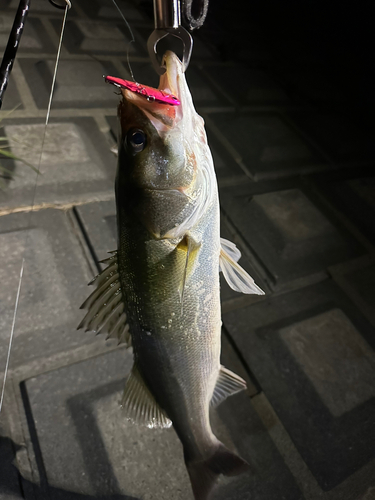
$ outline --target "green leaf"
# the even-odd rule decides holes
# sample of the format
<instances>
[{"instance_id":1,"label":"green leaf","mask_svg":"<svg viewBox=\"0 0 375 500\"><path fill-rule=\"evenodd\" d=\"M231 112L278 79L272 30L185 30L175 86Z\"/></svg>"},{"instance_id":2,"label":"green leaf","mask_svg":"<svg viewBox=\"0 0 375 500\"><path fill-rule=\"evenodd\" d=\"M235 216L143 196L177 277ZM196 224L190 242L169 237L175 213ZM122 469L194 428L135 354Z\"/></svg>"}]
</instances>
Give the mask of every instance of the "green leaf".
<instances>
[{"instance_id":1,"label":"green leaf","mask_svg":"<svg viewBox=\"0 0 375 500\"><path fill-rule=\"evenodd\" d=\"M10 158L14 160L20 161L25 164L29 166L34 171L39 174L40 174L39 170L36 168L31 164L23 159L16 156L12 153L3 149L0 149L0 154L8 158Z\"/></svg>"}]
</instances>

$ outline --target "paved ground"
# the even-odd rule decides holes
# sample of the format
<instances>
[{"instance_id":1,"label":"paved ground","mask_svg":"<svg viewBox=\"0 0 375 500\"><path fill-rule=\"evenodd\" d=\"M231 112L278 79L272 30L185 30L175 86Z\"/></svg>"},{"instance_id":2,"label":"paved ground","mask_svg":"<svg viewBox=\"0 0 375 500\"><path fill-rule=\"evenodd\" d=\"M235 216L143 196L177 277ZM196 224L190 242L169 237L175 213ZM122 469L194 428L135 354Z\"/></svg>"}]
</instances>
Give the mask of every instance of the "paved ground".
<instances>
[{"instance_id":1,"label":"paved ground","mask_svg":"<svg viewBox=\"0 0 375 500\"><path fill-rule=\"evenodd\" d=\"M265 297L240 296L223 284L223 363L248 379L249 390L226 401L211 418L216 435L250 462L253 471L230 482L222 480L215 500L373 500L375 496L375 231L375 183L373 175L375 148L371 134L339 109L345 97L327 81L307 78L303 68L282 66L257 31L250 32L247 47L235 48L236 32L224 42L222 30L212 23L196 38L194 53L187 75L197 108L205 118L220 185L223 236L234 240L243 252L242 263L267 293ZM117 246L113 186L116 159L111 150L115 144L117 97L110 86L103 85L102 73L128 78L125 51L129 34L110 1L76 0L68 18L51 118L32 215L27 210L32 205L35 174L19 163L5 162L17 175L0 194L0 382L2 378L22 256L26 261L8 382L0 425L0 500L30 499L193 500L179 442L172 430L157 431L133 427L123 419L118 402L132 362L132 353L92 334L75 330L82 316L78 307L88 293L86 284L100 267L98 261ZM13 152L37 164L61 16L46 0L34 0L3 106L8 110L21 103L1 124ZM137 37L129 56L136 79L143 83L155 84L155 77L148 62L145 43L152 28L149 4L119 2ZM15 1L6 0L0 16L0 49L4 48L14 13Z\"/></svg>"}]
</instances>

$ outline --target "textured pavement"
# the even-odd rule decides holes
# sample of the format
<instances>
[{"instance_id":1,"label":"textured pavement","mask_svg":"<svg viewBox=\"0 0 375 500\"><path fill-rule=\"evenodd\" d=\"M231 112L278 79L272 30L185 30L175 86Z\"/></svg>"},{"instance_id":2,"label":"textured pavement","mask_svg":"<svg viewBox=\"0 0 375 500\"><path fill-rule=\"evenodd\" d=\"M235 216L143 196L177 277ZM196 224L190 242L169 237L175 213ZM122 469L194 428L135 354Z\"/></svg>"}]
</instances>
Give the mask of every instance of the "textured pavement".
<instances>
[{"instance_id":1,"label":"textured pavement","mask_svg":"<svg viewBox=\"0 0 375 500\"><path fill-rule=\"evenodd\" d=\"M226 42L219 26L212 22L203 33L194 33L195 45L187 77L198 112L204 117L219 182L222 217L222 235L236 243L243 253L241 264L266 292L265 296L241 296L222 283L223 319L222 363L248 380L248 391L228 399L211 415L215 435L251 463L251 472L233 479L221 478L213 500L374 500L375 496L375 183L373 175L375 148L372 136L339 110L345 99L329 80L308 78L302 68L282 67L264 42L254 35L231 57L235 35ZM125 56L130 33L109 0L75 0L68 17L50 123L46 134L40 174L34 199L35 173L20 162L2 159L1 163L15 173L0 193L0 377L2 381L22 258L25 266L3 412L0 417L0 500L56 500L193 500L180 443L173 430L150 430L131 425L123 418L119 404L126 377L132 366L132 353L99 336L75 330L83 314L78 308L89 292L86 284L101 268L100 260L116 247L114 191L117 96L113 87L103 83L102 74L131 78ZM32 0L32 5L4 103L0 133L16 155L38 165L49 92L62 15L45 0ZM118 1L135 34L136 42L130 46L130 60L136 80L153 86L158 82L147 58L146 41L152 30L150 3ZM0 52L4 49L18 1L4 0L0 13Z\"/></svg>"}]
</instances>

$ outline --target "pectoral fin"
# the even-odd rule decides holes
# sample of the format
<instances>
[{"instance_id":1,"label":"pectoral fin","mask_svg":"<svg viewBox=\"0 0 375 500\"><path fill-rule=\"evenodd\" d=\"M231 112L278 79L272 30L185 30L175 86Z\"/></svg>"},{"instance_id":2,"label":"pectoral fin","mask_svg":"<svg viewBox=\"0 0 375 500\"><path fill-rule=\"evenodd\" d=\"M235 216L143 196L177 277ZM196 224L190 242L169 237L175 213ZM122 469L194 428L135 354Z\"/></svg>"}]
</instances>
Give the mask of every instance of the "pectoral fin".
<instances>
[{"instance_id":1,"label":"pectoral fin","mask_svg":"<svg viewBox=\"0 0 375 500\"><path fill-rule=\"evenodd\" d=\"M181 301L181 305L183 302L186 281L188 274L192 271L193 265L196 259L197 254L197 250L200 248L201 244L197 242L187 233L178 245L177 249L186 253L185 264L183 274L181 278L181 283L179 289Z\"/></svg>"},{"instance_id":2,"label":"pectoral fin","mask_svg":"<svg viewBox=\"0 0 375 500\"><path fill-rule=\"evenodd\" d=\"M226 252L228 256L232 258L235 262L238 262L241 257L241 253L240 251L234 243L226 239L222 238L220 238L221 247L224 252Z\"/></svg>"},{"instance_id":3,"label":"pectoral fin","mask_svg":"<svg viewBox=\"0 0 375 500\"><path fill-rule=\"evenodd\" d=\"M123 396L122 405L127 418L133 422L145 425L150 428L167 428L173 424L158 404L146 385L136 365L134 365L126 384Z\"/></svg>"},{"instance_id":4,"label":"pectoral fin","mask_svg":"<svg viewBox=\"0 0 375 500\"><path fill-rule=\"evenodd\" d=\"M221 365L218 378L213 395L211 401L211 406L218 406L222 402L228 397L237 393L243 390L247 387L246 381L239 376L234 373Z\"/></svg>"},{"instance_id":5,"label":"pectoral fin","mask_svg":"<svg viewBox=\"0 0 375 500\"><path fill-rule=\"evenodd\" d=\"M256 285L253 279L237 262L241 255L241 254L235 245L227 240L221 239L220 264L220 268L229 286L234 290L242 293L264 295L265 293L261 288Z\"/></svg>"},{"instance_id":6,"label":"pectoral fin","mask_svg":"<svg viewBox=\"0 0 375 500\"><path fill-rule=\"evenodd\" d=\"M107 338L117 338L119 343L126 343L128 347L131 345L131 339L129 331L129 326L126 321L125 305L124 304L119 280L117 256L117 252L109 252L113 255L103 262L108 263L108 267L95 277L89 284L96 283L96 289L86 300L80 308L89 310L77 328L78 329L84 328L88 331L93 331L97 333L107 333Z\"/></svg>"}]
</instances>

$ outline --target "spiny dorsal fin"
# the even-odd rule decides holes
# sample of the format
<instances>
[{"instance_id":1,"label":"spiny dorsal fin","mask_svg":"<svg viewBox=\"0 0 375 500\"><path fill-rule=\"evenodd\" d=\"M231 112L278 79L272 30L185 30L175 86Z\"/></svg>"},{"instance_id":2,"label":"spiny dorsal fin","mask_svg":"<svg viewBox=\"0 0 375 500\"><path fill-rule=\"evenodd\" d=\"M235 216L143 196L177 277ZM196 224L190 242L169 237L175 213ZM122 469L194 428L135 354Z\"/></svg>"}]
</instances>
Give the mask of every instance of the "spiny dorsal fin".
<instances>
[{"instance_id":1,"label":"spiny dorsal fin","mask_svg":"<svg viewBox=\"0 0 375 500\"><path fill-rule=\"evenodd\" d=\"M235 394L240 391L246 389L247 386L245 381L239 376L234 373L221 365L218 378L211 401L211 406L218 406L222 402L228 397Z\"/></svg>"},{"instance_id":2,"label":"spiny dorsal fin","mask_svg":"<svg viewBox=\"0 0 375 500\"><path fill-rule=\"evenodd\" d=\"M220 272L221 270L229 286L234 290L242 293L264 295L265 293L261 288L256 285L253 279L236 261L242 256L235 244L225 239L221 238L220 265Z\"/></svg>"},{"instance_id":3,"label":"spiny dorsal fin","mask_svg":"<svg viewBox=\"0 0 375 500\"><path fill-rule=\"evenodd\" d=\"M87 309L87 313L77 328L78 329L83 328L87 331L93 331L97 333L107 333L107 338L117 338L119 343L126 343L128 347L131 345L131 339L129 331L129 326L126 322L125 306L123 300L119 278L118 269L117 252L112 250L110 258L104 260L103 262L108 263L108 267L106 268L92 280L90 281L89 285L95 283L97 288L85 301L80 308Z\"/></svg>"},{"instance_id":4,"label":"spiny dorsal fin","mask_svg":"<svg viewBox=\"0 0 375 500\"><path fill-rule=\"evenodd\" d=\"M157 403L152 394L147 387L135 363L127 381L123 395L122 406L128 419L132 422L145 425L150 428L167 428L173 425L171 421Z\"/></svg>"}]
</instances>

